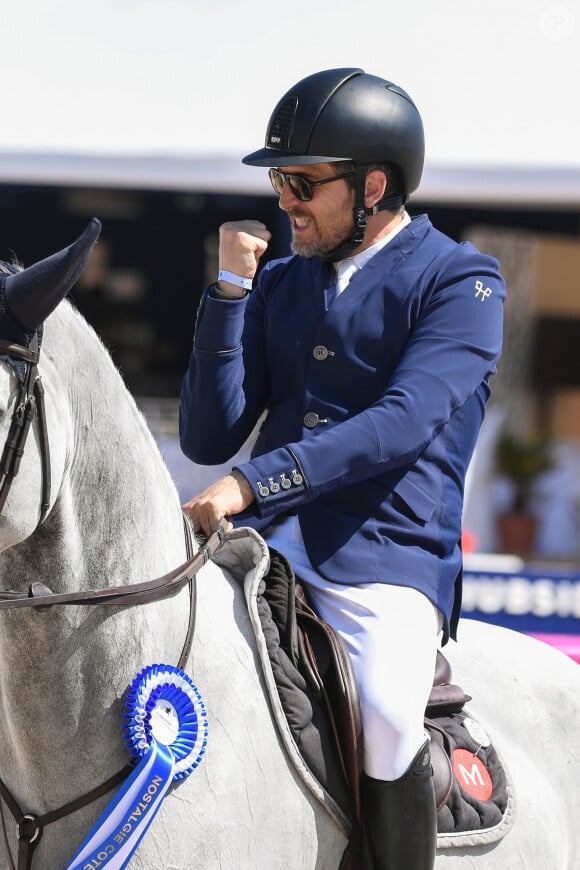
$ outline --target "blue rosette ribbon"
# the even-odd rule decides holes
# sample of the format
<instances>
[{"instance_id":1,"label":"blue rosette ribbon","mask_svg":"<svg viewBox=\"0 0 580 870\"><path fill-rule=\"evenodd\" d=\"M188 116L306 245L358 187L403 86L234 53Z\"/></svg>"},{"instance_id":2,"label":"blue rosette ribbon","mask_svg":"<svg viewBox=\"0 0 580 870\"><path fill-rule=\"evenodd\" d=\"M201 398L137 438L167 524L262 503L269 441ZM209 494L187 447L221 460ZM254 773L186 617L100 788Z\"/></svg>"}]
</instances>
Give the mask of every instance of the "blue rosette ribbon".
<instances>
[{"instance_id":1,"label":"blue rosette ribbon","mask_svg":"<svg viewBox=\"0 0 580 870\"><path fill-rule=\"evenodd\" d=\"M65 870L84 870L95 867L101 870L121 870L126 867L157 812L172 782L186 777L198 766L206 750L208 727L205 708L198 689L186 673L172 666L156 664L144 668L133 681L127 692L124 733L127 746L137 761L136 767L109 803L67 866Z\"/></svg>"}]
</instances>

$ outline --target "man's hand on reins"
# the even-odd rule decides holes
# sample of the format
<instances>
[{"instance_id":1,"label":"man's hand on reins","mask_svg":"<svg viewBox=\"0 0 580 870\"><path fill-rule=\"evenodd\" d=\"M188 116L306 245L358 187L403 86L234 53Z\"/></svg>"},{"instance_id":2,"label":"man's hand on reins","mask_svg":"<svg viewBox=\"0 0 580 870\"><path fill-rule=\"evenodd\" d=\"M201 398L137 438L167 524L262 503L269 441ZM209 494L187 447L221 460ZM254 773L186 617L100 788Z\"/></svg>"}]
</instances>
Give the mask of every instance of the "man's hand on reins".
<instances>
[{"instance_id":1,"label":"man's hand on reins","mask_svg":"<svg viewBox=\"0 0 580 870\"><path fill-rule=\"evenodd\" d=\"M238 471L234 469L231 473L215 482L198 495L183 505L183 510L191 517L193 521L198 523L208 537L216 526L222 517L229 518L241 512L254 501L254 495L246 478ZM226 527L226 531L231 531L232 526L229 522Z\"/></svg>"}]
</instances>

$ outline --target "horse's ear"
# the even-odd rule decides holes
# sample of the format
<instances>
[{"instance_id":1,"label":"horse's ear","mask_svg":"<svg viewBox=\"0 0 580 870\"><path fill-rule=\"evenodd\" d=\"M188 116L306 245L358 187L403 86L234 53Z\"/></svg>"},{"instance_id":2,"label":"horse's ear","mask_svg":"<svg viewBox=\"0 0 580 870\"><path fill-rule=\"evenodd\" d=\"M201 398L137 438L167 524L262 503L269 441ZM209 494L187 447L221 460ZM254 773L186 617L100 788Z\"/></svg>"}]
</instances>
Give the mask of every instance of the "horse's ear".
<instances>
[{"instance_id":1,"label":"horse's ear","mask_svg":"<svg viewBox=\"0 0 580 870\"><path fill-rule=\"evenodd\" d=\"M12 315L28 332L35 332L73 287L86 265L88 258L101 230L101 222L96 218L92 218L82 235L70 246L5 279L5 290L6 300Z\"/></svg>"}]
</instances>

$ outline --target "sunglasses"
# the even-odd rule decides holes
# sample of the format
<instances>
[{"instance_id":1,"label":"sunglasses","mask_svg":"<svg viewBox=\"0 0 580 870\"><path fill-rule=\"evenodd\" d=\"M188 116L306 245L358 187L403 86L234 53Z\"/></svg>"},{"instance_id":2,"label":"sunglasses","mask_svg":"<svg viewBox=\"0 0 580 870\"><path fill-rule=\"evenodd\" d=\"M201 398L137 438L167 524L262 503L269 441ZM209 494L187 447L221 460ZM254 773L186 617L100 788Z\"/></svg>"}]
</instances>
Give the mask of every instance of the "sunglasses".
<instances>
[{"instance_id":1,"label":"sunglasses","mask_svg":"<svg viewBox=\"0 0 580 870\"><path fill-rule=\"evenodd\" d=\"M309 201L313 198L314 188L319 186L325 184L354 175L354 171L351 171L318 181L310 181L300 175L284 173L277 169L273 168L269 170L269 177L273 188L278 195L282 194L285 185L287 182L294 196L303 201Z\"/></svg>"}]
</instances>

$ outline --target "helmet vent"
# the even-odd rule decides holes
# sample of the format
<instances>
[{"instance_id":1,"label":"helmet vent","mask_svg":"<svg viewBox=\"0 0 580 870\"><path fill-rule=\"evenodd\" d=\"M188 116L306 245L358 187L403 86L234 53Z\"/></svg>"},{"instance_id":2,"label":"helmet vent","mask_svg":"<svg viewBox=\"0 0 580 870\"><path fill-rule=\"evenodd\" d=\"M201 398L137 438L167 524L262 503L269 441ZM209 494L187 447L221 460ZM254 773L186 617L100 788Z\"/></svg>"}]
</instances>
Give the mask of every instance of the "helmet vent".
<instances>
[{"instance_id":1,"label":"helmet vent","mask_svg":"<svg viewBox=\"0 0 580 870\"><path fill-rule=\"evenodd\" d=\"M266 145L272 148L283 150L290 148L290 143L294 120L298 103L298 98L294 96L284 101L280 106L271 124Z\"/></svg>"}]
</instances>

